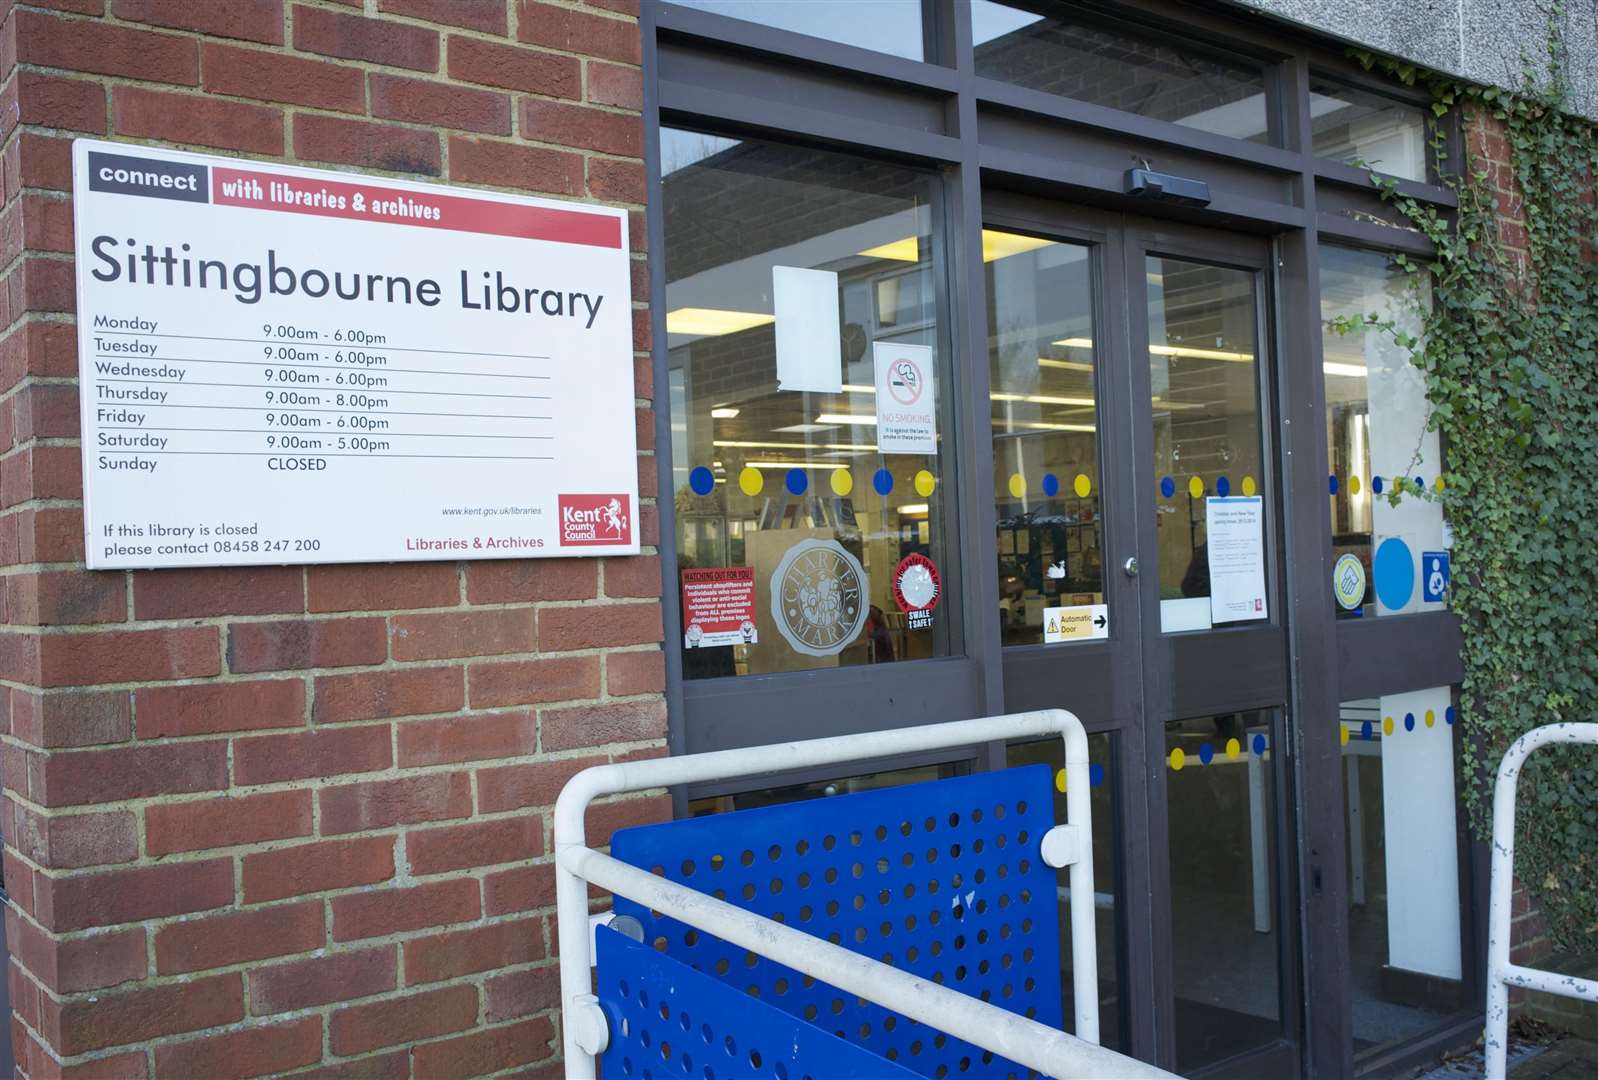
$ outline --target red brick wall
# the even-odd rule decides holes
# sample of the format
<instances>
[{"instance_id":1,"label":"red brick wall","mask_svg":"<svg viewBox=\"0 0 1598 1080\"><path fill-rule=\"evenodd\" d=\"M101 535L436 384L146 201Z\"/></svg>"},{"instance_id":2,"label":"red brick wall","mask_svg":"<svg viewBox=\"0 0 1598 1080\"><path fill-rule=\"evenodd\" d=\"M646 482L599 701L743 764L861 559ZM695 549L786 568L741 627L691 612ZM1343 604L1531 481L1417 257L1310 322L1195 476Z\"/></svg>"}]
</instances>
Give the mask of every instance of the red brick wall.
<instances>
[{"instance_id":1,"label":"red brick wall","mask_svg":"<svg viewBox=\"0 0 1598 1080\"><path fill-rule=\"evenodd\" d=\"M83 564L68 148L81 133L586 199L632 208L635 298L646 298L638 0L0 0L0 131L5 210L0 215L0 622L0 730L4 730L4 858L14 1042L22 1073L34 1078L253 1075L321 1066L329 1076L464 1077L525 1065L549 1075L558 1049L549 807L566 775L589 762L662 752L665 723L658 558L86 573ZM657 544L648 325L642 302L634 310L643 543ZM667 812L658 794L597 807L591 835Z\"/></svg>"}]
</instances>

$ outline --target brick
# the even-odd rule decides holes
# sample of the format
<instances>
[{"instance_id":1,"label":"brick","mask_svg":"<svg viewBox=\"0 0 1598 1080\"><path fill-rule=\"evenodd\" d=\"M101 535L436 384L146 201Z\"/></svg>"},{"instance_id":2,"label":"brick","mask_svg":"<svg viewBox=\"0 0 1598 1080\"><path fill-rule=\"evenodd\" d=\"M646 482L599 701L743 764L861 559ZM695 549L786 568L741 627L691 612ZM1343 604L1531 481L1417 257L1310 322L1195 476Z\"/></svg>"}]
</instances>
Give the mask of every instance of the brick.
<instances>
[{"instance_id":1,"label":"brick","mask_svg":"<svg viewBox=\"0 0 1598 1080\"><path fill-rule=\"evenodd\" d=\"M65 128L69 131L85 131L90 134L105 134L105 89L99 84L80 78L67 78L35 72L21 72L18 76L18 100L22 123L35 123L43 128Z\"/></svg>"},{"instance_id":2,"label":"brick","mask_svg":"<svg viewBox=\"0 0 1598 1080\"><path fill-rule=\"evenodd\" d=\"M472 562L466 565L467 601L472 604L523 603L545 600L574 600L593 599L597 594L597 559L539 559L535 560L499 560ZM76 371L74 352L69 374ZM452 141L452 166L454 162L454 149Z\"/></svg>"},{"instance_id":3,"label":"brick","mask_svg":"<svg viewBox=\"0 0 1598 1080\"><path fill-rule=\"evenodd\" d=\"M44 1027L59 1054L74 1055L102 1048L145 1042L158 1037L233 1023L243 1019L242 977L236 972L196 980L47 1005Z\"/></svg>"},{"instance_id":4,"label":"brick","mask_svg":"<svg viewBox=\"0 0 1598 1080\"><path fill-rule=\"evenodd\" d=\"M93 685L117 682L193 678L217 675L220 670L220 647L216 631L210 627L46 635L40 641L40 685L44 688Z\"/></svg>"},{"instance_id":5,"label":"brick","mask_svg":"<svg viewBox=\"0 0 1598 1080\"><path fill-rule=\"evenodd\" d=\"M84 536L81 510L69 508L42 508L23 512L23 521L32 523L32 527L21 530L19 560L44 562L81 561L84 556Z\"/></svg>"},{"instance_id":6,"label":"brick","mask_svg":"<svg viewBox=\"0 0 1598 1080\"><path fill-rule=\"evenodd\" d=\"M439 37L436 31L393 21L331 11L296 4L293 9L294 47L299 50L352 60L362 60L391 66L431 72L438 70L439 52Z\"/></svg>"},{"instance_id":7,"label":"brick","mask_svg":"<svg viewBox=\"0 0 1598 1080\"><path fill-rule=\"evenodd\" d=\"M591 158L587 163L586 193L595 198L615 202L644 203L646 195L646 183L642 162L613 159ZM658 541L642 528L643 507L640 507L640 537L643 544L653 544ZM636 244L631 250L640 250ZM652 433L648 442L652 446Z\"/></svg>"},{"instance_id":8,"label":"brick","mask_svg":"<svg viewBox=\"0 0 1598 1080\"><path fill-rule=\"evenodd\" d=\"M493 924L421 938L403 943L405 983L409 986L455 978L462 975L535 961L543 957L542 919L532 918Z\"/></svg>"},{"instance_id":9,"label":"brick","mask_svg":"<svg viewBox=\"0 0 1598 1080\"><path fill-rule=\"evenodd\" d=\"M82 499L81 462L67 452L73 448L34 444L0 461L0 502L9 507L30 498ZM75 303L70 293L72 262L29 258L7 280L14 287L20 278L25 295L19 298L13 291L12 306L18 310L28 309L37 312L71 312Z\"/></svg>"},{"instance_id":10,"label":"brick","mask_svg":"<svg viewBox=\"0 0 1598 1080\"><path fill-rule=\"evenodd\" d=\"M39 866L50 869L70 869L130 862L138 857L137 821L135 815L127 811L46 816L35 812L20 804L15 807L15 827L7 821L6 836L18 850Z\"/></svg>"},{"instance_id":11,"label":"brick","mask_svg":"<svg viewBox=\"0 0 1598 1080\"><path fill-rule=\"evenodd\" d=\"M5 578L8 621L15 625L66 626L123 621L127 618L125 581L122 576L81 571L16 574Z\"/></svg>"},{"instance_id":12,"label":"brick","mask_svg":"<svg viewBox=\"0 0 1598 1080\"><path fill-rule=\"evenodd\" d=\"M267 44L283 44L283 0L230 0L226 3L195 3L191 0L112 0L112 14L119 19L175 29L196 31L204 35L247 40Z\"/></svg>"},{"instance_id":13,"label":"brick","mask_svg":"<svg viewBox=\"0 0 1598 1080\"><path fill-rule=\"evenodd\" d=\"M551 964L540 968L528 969L493 976L484 981L485 1017L490 1023L514 1019L557 1008L560 1004L560 981L558 965Z\"/></svg>"},{"instance_id":14,"label":"brick","mask_svg":"<svg viewBox=\"0 0 1598 1080\"><path fill-rule=\"evenodd\" d=\"M378 9L381 13L401 15L503 36L508 33L508 18L507 5L501 0L379 0Z\"/></svg>"},{"instance_id":15,"label":"brick","mask_svg":"<svg viewBox=\"0 0 1598 1080\"><path fill-rule=\"evenodd\" d=\"M227 747L223 739L200 742L71 751L52 754L43 766L43 790L35 800L49 806L68 806L227 788Z\"/></svg>"},{"instance_id":16,"label":"brick","mask_svg":"<svg viewBox=\"0 0 1598 1080\"><path fill-rule=\"evenodd\" d=\"M517 36L521 41L566 51L634 64L640 63L641 33L637 22L590 14L534 0L518 0Z\"/></svg>"},{"instance_id":17,"label":"brick","mask_svg":"<svg viewBox=\"0 0 1598 1080\"><path fill-rule=\"evenodd\" d=\"M651 598L660 597L662 590L662 580L659 556L639 556L628 558L614 558L606 560L603 569L605 594L610 597L634 598L639 597Z\"/></svg>"},{"instance_id":18,"label":"brick","mask_svg":"<svg viewBox=\"0 0 1598 1080\"><path fill-rule=\"evenodd\" d=\"M524 139L570 147L577 147L615 155L641 156L643 148L643 123L640 115L610 112L572 103L530 98L521 101L520 134Z\"/></svg>"},{"instance_id":19,"label":"brick","mask_svg":"<svg viewBox=\"0 0 1598 1080\"><path fill-rule=\"evenodd\" d=\"M438 133L396 126L315 114L296 113L294 123L293 153L296 157L311 161L352 165L403 173L417 173L438 177L443 170ZM312 610L332 610L313 606Z\"/></svg>"},{"instance_id":20,"label":"brick","mask_svg":"<svg viewBox=\"0 0 1598 1080\"><path fill-rule=\"evenodd\" d=\"M415 1075L433 1080L451 1080L488 1074L549 1057L553 1052L554 1026L548 1018L537 1018L414 1047L413 1052Z\"/></svg>"},{"instance_id":21,"label":"brick","mask_svg":"<svg viewBox=\"0 0 1598 1080\"><path fill-rule=\"evenodd\" d=\"M376 884L394 877L394 843L392 837L378 836L350 840L304 844L272 851L245 855L243 861L244 903L255 903L334 889Z\"/></svg>"},{"instance_id":22,"label":"brick","mask_svg":"<svg viewBox=\"0 0 1598 1080\"><path fill-rule=\"evenodd\" d=\"M591 807L587 815L586 834L588 843L596 848L610 845L614 833L620 829L660 822L671 818L672 810L669 795L607 799Z\"/></svg>"},{"instance_id":23,"label":"brick","mask_svg":"<svg viewBox=\"0 0 1598 1080\"><path fill-rule=\"evenodd\" d=\"M591 61L587 65L587 101L597 104L637 110L641 110L643 103L643 85L641 68Z\"/></svg>"},{"instance_id":24,"label":"brick","mask_svg":"<svg viewBox=\"0 0 1598 1080\"><path fill-rule=\"evenodd\" d=\"M465 706L464 671L458 667L409 668L316 677L312 715L314 723L327 724L399 716L432 714L459 710Z\"/></svg>"},{"instance_id":25,"label":"brick","mask_svg":"<svg viewBox=\"0 0 1598 1080\"><path fill-rule=\"evenodd\" d=\"M298 567L223 567L215 568L175 569L133 574L135 618L151 620L194 618L222 615L262 615L301 611L304 607L303 571Z\"/></svg>"},{"instance_id":26,"label":"brick","mask_svg":"<svg viewBox=\"0 0 1598 1080\"><path fill-rule=\"evenodd\" d=\"M358 68L347 65L286 55L281 52L252 49L207 42L202 45L203 87L207 92L351 113L363 113L365 109L365 74Z\"/></svg>"},{"instance_id":27,"label":"brick","mask_svg":"<svg viewBox=\"0 0 1598 1080\"><path fill-rule=\"evenodd\" d=\"M477 989L468 984L408 995L389 1000L339 1009L333 1014L330 1025L331 1049L335 1055L351 1055L386 1046L414 1042L471 1028L476 1025L478 1002Z\"/></svg>"},{"instance_id":28,"label":"brick","mask_svg":"<svg viewBox=\"0 0 1598 1080\"><path fill-rule=\"evenodd\" d=\"M206 910L231 904L234 900L233 866L229 858L124 869L62 878L40 878L40 922L50 930L66 931L119 924Z\"/></svg>"},{"instance_id":29,"label":"brick","mask_svg":"<svg viewBox=\"0 0 1598 1080\"><path fill-rule=\"evenodd\" d=\"M347 1061L296 1074L293 1080L411 1080L409 1050L403 1050L398 1052Z\"/></svg>"},{"instance_id":30,"label":"brick","mask_svg":"<svg viewBox=\"0 0 1598 1080\"><path fill-rule=\"evenodd\" d=\"M537 865L513 868L486 875L483 880L484 912L486 916L501 915L552 907L556 903L553 863L542 863Z\"/></svg>"},{"instance_id":31,"label":"brick","mask_svg":"<svg viewBox=\"0 0 1598 1080\"><path fill-rule=\"evenodd\" d=\"M369 77L372 116L431 126L506 136L511 133L510 96L492 91L442 85L425 80L399 77L374 72Z\"/></svg>"},{"instance_id":32,"label":"brick","mask_svg":"<svg viewBox=\"0 0 1598 1080\"><path fill-rule=\"evenodd\" d=\"M612 697L665 692L664 652L657 650L631 652L613 652L606 656L606 681L607 691Z\"/></svg>"},{"instance_id":33,"label":"brick","mask_svg":"<svg viewBox=\"0 0 1598 1080\"><path fill-rule=\"evenodd\" d=\"M458 570L454 563L437 562L433 563L327 565L310 567L307 571L310 612L376 611L437 607L455 605L459 600ZM385 132L404 133L379 125L368 125L378 127Z\"/></svg>"},{"instance_id":34,"label":"brick","mask_svg":"<svg viewBox=\"0 0 1598 1080\"><path fill-rule=\"evenodd\" d=\"M576 154L506 142L491 142L452 136L450 140L450 178L455 181L521 189L536 192L575 195L582 189L582 159Z\"/></svg>"},{"instance_id":35,"label":"brick","mask_svg":"<svg viewBox=\"0 0 1598 1080\"><path fill-rule=\"evenodd\" d=\"M155 1063L158 1076L187 1077L205 1077L209 1080L240 1080L318 1063L322 1056L322 1019L318 1016L308 1016L285 1024L252 1026L240 1031L179 1043L156 1046Z\"/></svg>"},{"instance_id":36,"label":"brick","mask_svg":"<svg viewBox=\"0 0 1598 1080\"><path fill-rule=\"evenodd\" d=\"M136 728L139 738L144 739L304 726L305 682L299 679L259 679L235 682L137 688L134 694Z\"/></svg>"},{"instance_id":37,"label":"brick","mask_svg":"<svg viewBox=\"0 0 1598 1080\"><path fill-rule=\"evenodd\" d=\"M543 821L539 816L520 815L514 818L475 822L410 832L406 838L406 858L412 874L425 875L470 867L495 865L535 857L543 853Z\"/></svg>"},{"instance_id":38,"label":"brick","mask_svg":"<svg viewBox=\"0 0 1598 1080\"><path fill-rule=\"evenodd\" d=\"M395 616L392 622L393 652L395 660L406 661L486 656L531 651L534 647L533 611L525 609L494 609Z\"/></svg>"},{"instance_id":39,"label":"brick","mask_svg":"<svg viewBox=\"0 0 1598 1080\"><path fill-rule=\"evenodd\" d=\"M384 618L342 618L333 619L235 623L228 625L226 652L229 670L237 673L375 665L386 661L388 654L388 628Z\"/></svg>"},{"instance_id":40,"label":"brick","mask_svg":"<svg viewBox=\"0 0 1598 1080\"><path fill-rule=\"evenodd\" d=\"M479 770L477 774L480 809L484 814L535 806L552 806L561 788L573 775L588 767L605 764L607 759L601 755L521 763Z\"/></svg>"},{"instance_id":41,"label":"brick","mask_svg":"<svg viewBox=\"0 0 1598 1080\"><path fill-rule=\"evenodd\" d=\"M144 80L192 86L198 83L198 51L194 39L94 21L70 20L34 11L16 12L17 56L22 63L101 75L122 76Z\"/></svg>"},{"instance_id":42,"label":"brick","mask_svg":"<svg viewBox=\"0 0 1598 1080\"><path fill-rule=\"evenodd\" d=\"M527 755L536 752L536 725L532 713L526 709L507 712L465 715L413 721L397 725L397 762L402 768Z\"/></svg>"},{"instance_id":43,"label":"brick","mask_svg":"<svg viewBox=\"0 0 1598 1080\"><path fill-rule=\"evenodd\" d=\"M412 887L368 890L332 898L332 933L334 941L348 941L471 921L481 916L477 881L470 878L454 878Z\"/></svg>"},{"instance_id":44,"label":"brick","mask_svg":"<svg viewBox=\"0 0 1598 1080\"><path fill-rule=\"evenodd\" d=\"M469 671L472 707L491 708L513 705L584 699L598 696L600 683L599 660L594 656L554 657L506 662L471 664Z\"/></svg>"},{"instance_id":45,"label":"brick","mask_svg":"<svg viewBox=\"0 0 1598 1080\"><path fill-rule=\"evenodd\" d=\"M324 835L336 835L392 827L396 825L464 818L472 815L471 781L466 773L430 773L421 775L343 785L322 789L319 794L320 808L320 832Z\"/></svg>"},{"instance_id":46,"label":"brick","mask_svg":"<svg viewBox=\"0 0 1598 1080\"><path fill-rule=\"evenodd\" d=\"M55 980L47 984L58 993L62 994L109 988L145 978L148 970L146 930L139 928L125 931L51 942L48 947L54 952Z\"/></svg>"},{"instance_id":47,"label":"brick","mask_svg":"<svg viewBox=\"0 0 1598 1080\"><path fill-rule=\"evenodd\" d=\"M168 93L120 86L113 89L113 129L115 134L275 156L284 152L284 121L281 111L269 107L223 100L202 95Z\"/></svg>"},{"instance_id":48,"label":"brick","mask_svg":"<svg viewBox=\"0 0 1598 1080\"><path fill-rule=\"evenodd\" d=\"M448 74L451 79L554 97L576 99L581 93L580 63L576 58L452 34L448 42Z\"/></svg>"},{"instance_id":49,"label":"brick","mask_svg":"<svg viewBox=\"0 0 1598 1080\"><path fill-rule=\"evenodd\" d=\"M543 651L550 652L658 643L663 635L660 606L656 603L593 605L540 609L538 617L538 640Z\"/></svg>"},{"instance_id":50,"label":"brick","mask_svg":"<svg viewBox=\"0 0 1598 1080\"><path fill-rule=\"evenodd\" d=\"M179 922L157 929L155 939L155 969L163 975L198 971L315 950L324 945L324 921L321 901L309 901L252 909Z\"/></svg>"},{"instance_id":51,"label":"brick","mask_svg":"<svg viewBox=\"0 0 1598 1080\"><path fill-rule=\"evenodd\" d=\"M546 751L578 749L610 742L633 742L664 739L666 731L666 712L664 703L659 700L615 703L606 705L580 706L542 710L540 716L540 736L542 748Z\"/></svg>"},{"instance_id":52,"label":"brick","mask_svg":"<svg viewBox=\"0 0 1598 1080\"><path fill-rule=\"evenodd\" d=\"M393 990L397 980L397 949L389 946L333 954L252 969L250 975L250 1004L253 1015L264 1015L307 1008Z\"/></svg>"},{"instance_id":53,"label":"brick","mask_svg":"<svg viewBox=\"0 0 1598 1080\"><path fill-rule=\"evenodd\" d=\"M68 200L29 193L22 198L26 247L65 253L73 252L72 203ZM33 416L28 424L19 416L17 441L30 437L71 437L77 434L80 425L69 415L77 409L77 388L68 386L36 386L31 388L26 401ZM54 405L45 416L44 401Z\"/></svg>"},{"instance_id":54,"label":"brick","mask_svg":"<svg viewBox=\"0 0 1598 1080\"><path fill-rule=\"evenodd\" d=\"M339 730L320 730L234 740L234 776L239 785L265 784L315 777L327 777L380 770L391 765L390 731L387 724Z\"/></svg>"},{"instance_id":55,"label":"brick","mask_svg":"<svg viewBox=\"0 0 1598 1080\"><path fill-rule=\"evenodd\" d=\"M218 797L198 801L170 802L151 805L145 811L147 852L152 856L307 836L312 832L311 793L307 790L270 792L257 795Z\"/></svg>"}]
</instances>

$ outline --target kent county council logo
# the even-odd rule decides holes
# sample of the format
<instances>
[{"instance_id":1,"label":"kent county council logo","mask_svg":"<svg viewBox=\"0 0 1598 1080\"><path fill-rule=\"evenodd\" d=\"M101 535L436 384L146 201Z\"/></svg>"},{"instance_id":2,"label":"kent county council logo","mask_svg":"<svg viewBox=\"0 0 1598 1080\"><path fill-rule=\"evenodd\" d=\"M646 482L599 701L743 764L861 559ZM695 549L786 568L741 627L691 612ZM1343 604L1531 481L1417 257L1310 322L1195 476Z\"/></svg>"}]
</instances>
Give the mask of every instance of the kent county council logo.
<instances>
[{"instance_id":1,"label":"kent county council logo","mask_svg":"<svg viewBox=\"0 0 1598 1080\"><path fill-rule=\"evenodd\" d=\"M866 617L866 575L857 559L837 542L812 538L800 542L788 551L771 577L771 607L779 632L797 652L813 656L836 655L860 634Z\"/></svg>"},{"instance_id":2,"label":"kent county council logo","mask_svg":"<svg viewBox=\"0 0 1598 1080\"><path fill-rule=\"evenodd\" d=\"M558 498L559 530L559 542L561 546L607 546L628 544L630 537L630 497L625 494L560 494Z\"/></svg>"}]
</instances>

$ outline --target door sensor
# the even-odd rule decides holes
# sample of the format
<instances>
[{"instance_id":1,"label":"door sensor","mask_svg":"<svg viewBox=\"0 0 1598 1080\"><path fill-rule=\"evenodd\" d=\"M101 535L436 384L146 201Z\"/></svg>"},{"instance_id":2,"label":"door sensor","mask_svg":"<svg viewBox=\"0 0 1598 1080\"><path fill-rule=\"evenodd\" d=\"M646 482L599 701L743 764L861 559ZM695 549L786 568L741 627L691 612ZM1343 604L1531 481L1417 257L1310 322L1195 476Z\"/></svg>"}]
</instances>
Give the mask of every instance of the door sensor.
<instances>
[{"instance_id":1,"label":"door sensor","mask_svg":"<svg viewBox=\"0 0 1598 1080\"><path fill-rule=\"evenodd\" d=\"M1207 206L1211 200L1208 185L1205 181L1156 172L1147 168L1131 168L1124 175L1124 190L1128 195L1181 205L1198 207Z\"/></svg>"}]
</instances>

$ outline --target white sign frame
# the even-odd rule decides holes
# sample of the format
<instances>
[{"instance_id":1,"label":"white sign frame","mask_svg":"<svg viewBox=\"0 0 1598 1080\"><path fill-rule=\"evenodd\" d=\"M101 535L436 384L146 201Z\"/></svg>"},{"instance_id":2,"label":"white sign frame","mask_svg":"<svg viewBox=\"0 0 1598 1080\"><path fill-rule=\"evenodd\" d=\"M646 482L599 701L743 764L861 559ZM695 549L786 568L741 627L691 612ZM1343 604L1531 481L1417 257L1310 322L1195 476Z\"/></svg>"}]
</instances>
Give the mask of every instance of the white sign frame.
<instances>
[{"instance_id":1,"label":"white sign frame","mask_svg":"<svg viewBox=\"0 0 1598 1080\"><path fill-rule=\"evenodd\" d=\"M876 424L876 437L879 454L935 455L937 451L936 415L936 382L934 350L929 346L877 341L873 346ZM899 378L901 366L913 375L908 379Z\"/></svg>"}]
</instances>

